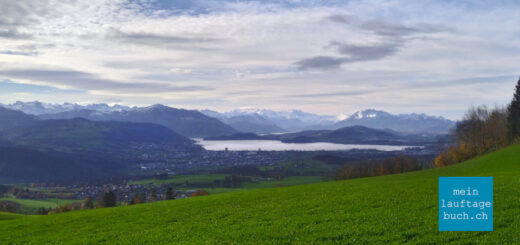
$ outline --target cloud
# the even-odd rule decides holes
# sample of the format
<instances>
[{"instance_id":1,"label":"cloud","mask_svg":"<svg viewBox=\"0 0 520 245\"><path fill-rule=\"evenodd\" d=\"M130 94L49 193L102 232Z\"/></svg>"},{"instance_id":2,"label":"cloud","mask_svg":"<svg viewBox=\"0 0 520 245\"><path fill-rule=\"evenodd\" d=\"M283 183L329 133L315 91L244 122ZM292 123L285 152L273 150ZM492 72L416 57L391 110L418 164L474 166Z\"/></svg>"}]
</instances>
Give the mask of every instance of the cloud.
<instances>
[{"instance_id":1,"label":"cloud","mask_svg":"<svg viewBox=\"0 0 520 245\"><path fill-rule=\"evenodd\" d=\"M18 51L6 50L2 50L4 51L0 51L0 54L11 55L28 56L33 56L38 55L38 52L30 52Z\"/></svg>"},{"instance_id":2,"label":"cloud","mask_svg":"<svg viewBox=\"0 0 520 245\"><path fill-rule=\"evenodd\" d=\"M336 48L339 54L346 56L344 57L339 57L319 56L301 60L295 63L295 64L299 70L322 69L338 69L342 64L356 62L376 60L381 59L396 54L402 45L401 43L391 42L370 46L354 45L341 43L333 40L329 45Z\"/></svg>"},{"instance_id":3,"label":"cloud","mask_svg":"<svg viewBox=\"0 0 520 245\"><path fill-rule=\"evenodd\" d=\"M46 82L52 85L62 86L90 91L109 91L117 93L126 93L130 92L137 93L149 93L190 91L211 90L209 87L195 86L176 86L166 83L136 82L123 82L100 78L96 75L88 73L68 70L49 70L27 69L14 69L12 70L0 70L0 76L8 78L12 80L20 79L41 82Z\"/></svg>"},{"instance_id":4,"label":"cloud","mask_svg":"<svg viewBox=\"0 0 520 245\"><path fill-rule=\"evenodd\" d=\"M389 0L385 1L330 1L310 0L259 1L241 0L236 1L98 0L87 1L69 0L0 0L0 77L9 78L18 83L49 86L61 89L73 89L82 93L82 97L39 96L38 89L28 90L26 98L56 100L101 101L105 98L116 98L127 104L172 103L179 107L192 107L200 105L213 109L234 108L238 106L259 106L277 109L301 109L323 113L346 113L366 107L381 106L389 111L402 112L414 108L422 112L443 113L448 110L452 119L458 110L463 112L467 105L481 101L499 104L508 102L515 78L485 82L474 78L503 76L518 73L520 42L518 4L506 4L501 1L489 1L485 3ZM0 101L19 99L15 95L2 94ZM349 91L369 91L365 94L353 94Z\"/></svg>"},{"instance_id":5,"label":"cloud","mask_svg":"<svg viewBox=\"0 0 520 245\"><path fill-rule=\"evenodd\" d=\"M350 44L338 41L331 41L327 47L334 47L340 55L346 55L343 57L319 56L303 59L294 63L298 70L325 69L335 69L340 68L342 64L383 59L383 58L397 54L400 49L408 42L413 39L407 37L416 34L438 33L439 32L452 31L448 28L443 26L430 24L418 24L414 26L410 26L392 22L393 21L384 21L377 19L362 22L358 24L349 17L344 15L330 15L327 19L338 23L351 25L374 33L376 38L380 39L379 43L362 45L356 44Z\"/></svg>"},{"instance_id":6,"label":"cloud","mask_svg":"<svg viewBox=\"0 0 520 245\"><path fill-rule=\"evenodd\" d=\"M331 21L343 24L351 23L352 19L350 16L338 14L334 14L334 15L327 16L327 18L326 19Z\"/></svg>"},{"instance_id":7,"label":"cloud","mask_svg":"<svg viewBox=\"0 0 520 245\"><path fill-rule=\"evenodd\" d=\"M363 29L372 31L376 34L381 36L402 37L411 35L415 34L430 33L444 32L453 31L452 29L445 26L430 24L423 23L412 25L406 25L389 21L384 21L380 19L375 19L373 20L367 21L360 24L360 28Z\"/></svg>"},{"instance_id":8,"label":"cloud","mask_svg":"<svg viewBox=\"0 0 520 245\"><path fill-rule=\"evenodd\" d=\"M44 1L18 0L16 1L4 0L0 0L0 22L0 38L9 39L30 39L33 35L22 30L26 27L40 23L39 18L47 15L50 11L49 4Z\"/></svg>"},{"instance_id":9,"label":"cloud","mask_svg":"<svg viewBox=\"0 0 520 245\"><path fill-rule=\"evenodd\" d=\"M330 45L336 47L339 53L344 55L348 55L349 58L346 60L349 62L365 61L370 60L375 60L383 58L387 56L394 55L403 44L395 41L384 43L378 45L368 46L345 44L336 41L332 41Z\"/></svg>"},{"instance_id":10,"label":"cloud","mask_svg":"<svg viewBox=\"0 0 520 245\"><path fill-rule=\"evenodd\" d=\"M310 93L291 95L291 97L306 98L321 97L330 98L328 97L347 96L352 96L363 95L368 93L371 91L346 91L344 92L336 92L316 93Z\"/></svg>"},{"instance_id":11,"label":"cloud","mask_svg":"<svg viewBox=\"0 0 520 245\"><path fill-rule=\"evenodd\" d=\"M309 58L298 61L294 63L298 68L299 70L320 69L334 69L338 68L344 63L348 62L348 58L337 57L321 56L317 56L315 57Z\"/></svg>"},{"instance_id":12,"label":"cloud","mask_svg":"<svg viewBox=\"0 0 520 245\"><path fill-rule=\"evenodd\" d=\"M212 44L217 44L224 41L223 39L211 37L206 37L198 35L173 35L159 34L144 32L124 32L117 30L111 30L108 34L108 39L117 39L123 42L142 45L154 47L178 47L209 48Z\"/></svg>"}]
</instances>

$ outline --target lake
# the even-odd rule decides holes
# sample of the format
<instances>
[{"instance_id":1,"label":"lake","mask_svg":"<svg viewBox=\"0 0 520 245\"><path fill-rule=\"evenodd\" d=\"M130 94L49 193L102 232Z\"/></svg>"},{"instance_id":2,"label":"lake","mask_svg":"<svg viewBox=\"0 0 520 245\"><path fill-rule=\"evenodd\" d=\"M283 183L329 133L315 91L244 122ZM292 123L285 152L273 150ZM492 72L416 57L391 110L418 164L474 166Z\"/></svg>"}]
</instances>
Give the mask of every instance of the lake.
<instances>
[{"instance_id":1,"label":"lake","mask_svg":"<svg viewBox=\"0 0 520 245\"><path fill-rule=\"evenodd\" d=\"M227 147L229 151L256 151L256 150L273 151L336 151L358 149L371 149L383 151L394 151L403 150L406 148L419 148L419 146L403 146L381 145L367 145L345 144L339 144L322 142L314 143L286 143L274 140L210 140L196 139L197 144L201 145L205 149L211 151L224 151Z\"/></svg>"}]
</instances>

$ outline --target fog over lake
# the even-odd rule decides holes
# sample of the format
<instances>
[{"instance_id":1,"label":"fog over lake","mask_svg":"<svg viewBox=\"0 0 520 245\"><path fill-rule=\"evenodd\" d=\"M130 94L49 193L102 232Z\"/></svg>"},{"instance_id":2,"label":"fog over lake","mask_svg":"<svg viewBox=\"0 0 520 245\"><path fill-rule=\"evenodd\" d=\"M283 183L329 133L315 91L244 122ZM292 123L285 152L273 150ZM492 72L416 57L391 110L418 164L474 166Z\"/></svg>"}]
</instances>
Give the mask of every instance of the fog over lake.
<instances>
[{"instance_id":1,"label":"fog over lake","mask_svg":"<svg viewBox=\"0 0 520 245\"><path fill-rule=\"evenodd\" d=\"M390 151L403 150L406 148L416 148L419 146L403 146L381 145L366 145L344 144L339 144L322 142L314 143L284 143L280 141L272 140L210 140L196 139L197 143L207 150L212 151L224 151L227 147L229 151L255 151L260 149L267 151L322 151L320 150L329 151L349 150L356 149L373 149L383 151Z\"/></svg>"}]
</instances>

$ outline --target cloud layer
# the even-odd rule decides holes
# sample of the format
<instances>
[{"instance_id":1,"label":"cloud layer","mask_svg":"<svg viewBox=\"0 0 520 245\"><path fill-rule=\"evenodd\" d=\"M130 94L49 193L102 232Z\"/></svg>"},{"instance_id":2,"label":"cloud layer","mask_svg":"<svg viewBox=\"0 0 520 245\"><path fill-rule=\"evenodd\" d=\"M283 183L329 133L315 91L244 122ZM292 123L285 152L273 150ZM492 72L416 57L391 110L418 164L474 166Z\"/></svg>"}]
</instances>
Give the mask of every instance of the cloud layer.
<instances>
[{"instance_id":1,"label":"cloud layer","mask_svg":"<svg viewBox=\"0 0 520 245\"><path fill-rule=\"evenodd\" d=\"M429 1L414 2L393 0L387 1L225 1L105 0L77 1L55 0L42 1L22 0L0 0L0 82L0 102L7 103L19 100L41 100L49 102L94 102L117 101L130 105L162 103L178 107L224 110L245 106L278 109L300 109L312 112L335 114L348 114L356 110L373 107L394 112L424 112L458 119L470 104L502 105L508 102L519 73L517 65L520 60L519 5L517 1L451 1L447 2Z\"/></svg>"}]
</instances>

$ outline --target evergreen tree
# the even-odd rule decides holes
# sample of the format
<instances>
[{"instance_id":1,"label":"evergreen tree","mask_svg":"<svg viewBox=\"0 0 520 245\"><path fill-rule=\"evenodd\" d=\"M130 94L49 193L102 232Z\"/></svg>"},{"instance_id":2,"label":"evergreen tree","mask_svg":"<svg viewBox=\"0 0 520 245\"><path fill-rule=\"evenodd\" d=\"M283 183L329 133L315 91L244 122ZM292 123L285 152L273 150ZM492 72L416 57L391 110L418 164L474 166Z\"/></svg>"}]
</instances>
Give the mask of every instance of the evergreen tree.
<instances>
[{"instance_id":1,"label":"evergreen tree","mask_svg":"<svg viewBox=\"0 0 520 245\"><path fill-rule=\"evenodd\" d=\"M173 188L173 186L172 188L171 186L167 188L166 197L167 200L171 200L175 199L175 194L174 194L175 192Z\"/></svg>"},{"instance_id":2,"label":"evergreen tree","mask_svg":"<svg viewBox=\"0 0 520 245\"><path fill-rule=\"evenodd\" d=\"M509 131L510 135L513 140L517 140L520 136L520 79L519 79L516 86L515 91L515 93L512 101L508 108L508 123Z\"/></svg>"},{"instance_id":3,"label":"evergreen tree","mask_svg":"<svg viewBox=\"0 0 520 245\"><path fill-rule=\"evenodd\" d=\"M107 193L106 191L103 197L102 203L104 207L112 207L116 206L116 198L115 194L111 191L108 191Z\"/></svg>"}]
</instances>

